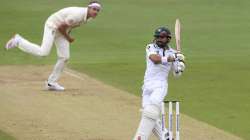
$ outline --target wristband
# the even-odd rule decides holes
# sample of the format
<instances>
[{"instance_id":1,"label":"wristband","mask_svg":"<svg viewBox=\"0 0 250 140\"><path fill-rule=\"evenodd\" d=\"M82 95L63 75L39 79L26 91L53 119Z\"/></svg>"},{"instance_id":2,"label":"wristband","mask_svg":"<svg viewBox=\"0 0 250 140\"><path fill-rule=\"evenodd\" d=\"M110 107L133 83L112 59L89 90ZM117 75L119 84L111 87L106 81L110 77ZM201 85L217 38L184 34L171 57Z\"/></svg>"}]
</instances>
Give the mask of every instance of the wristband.
<instances>
[{"instance_id":1,"label":"wristband","mask_svg":"<svg viewBox=\"0 0 250 140\"><path fill-rule=\"evenodd\" d=\"M161 60L162 64L165 65L168 63L168 57L164 56L166 57L162 57Z\"/></svg>"}]
</instances>

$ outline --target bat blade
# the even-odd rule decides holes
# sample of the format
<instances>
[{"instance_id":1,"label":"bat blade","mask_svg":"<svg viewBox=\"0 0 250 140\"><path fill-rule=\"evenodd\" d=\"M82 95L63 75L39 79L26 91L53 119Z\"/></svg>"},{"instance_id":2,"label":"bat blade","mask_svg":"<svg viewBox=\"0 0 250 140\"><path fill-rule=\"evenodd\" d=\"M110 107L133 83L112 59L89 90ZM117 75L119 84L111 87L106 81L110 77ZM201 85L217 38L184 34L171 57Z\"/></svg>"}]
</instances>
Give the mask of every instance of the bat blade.
<instances>
[{"instance_id":1,"label":"bat blade","mask_svg":"<svg viewBox=\"0 0 250 140\"><path fill-rule=\"evenodd\" d=\"M175 28L175 33L176 45L176 49L179 54L181 51L181 43L180 45L181 37L181 24L179 19L176 19Z\"/></svg>"}]
</instances>

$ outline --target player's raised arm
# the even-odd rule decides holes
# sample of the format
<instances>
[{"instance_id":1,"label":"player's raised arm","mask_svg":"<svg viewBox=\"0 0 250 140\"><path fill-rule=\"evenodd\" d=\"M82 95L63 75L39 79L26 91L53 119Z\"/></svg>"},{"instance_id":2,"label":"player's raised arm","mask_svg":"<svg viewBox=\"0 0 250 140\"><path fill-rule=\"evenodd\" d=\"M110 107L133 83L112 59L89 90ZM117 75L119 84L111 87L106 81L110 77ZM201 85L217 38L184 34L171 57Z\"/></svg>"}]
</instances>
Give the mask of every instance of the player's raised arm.
<instances>
[{"instance_id":1,"label":"player's raised arm","mask_svg":"<svg viewBox=\"0 0 250 140\"><path fill-rule=\"evenodd\" d=\"M164 64L168 62L172 62L176 59L172 56L170 56L160 57L162 56L155 54L153 54L149 56L149 59L156 64Z\"/></svg>"},{"instance_id":2,"label":"player's raised arm","mask_svg":"<svg viewBox=\"0 0 250 140\"><path fill-rule=\"evenodd\" d=\"M165 56L161 56L160 53L159 55L157 49L155 47L157 46L155 46L151 44L152 45L148 45L146 50L147 56L154 64L166 64L167 62L171 62L175 61L175 56L170 54L166 54Z\"/></svg>"}]
</instances>

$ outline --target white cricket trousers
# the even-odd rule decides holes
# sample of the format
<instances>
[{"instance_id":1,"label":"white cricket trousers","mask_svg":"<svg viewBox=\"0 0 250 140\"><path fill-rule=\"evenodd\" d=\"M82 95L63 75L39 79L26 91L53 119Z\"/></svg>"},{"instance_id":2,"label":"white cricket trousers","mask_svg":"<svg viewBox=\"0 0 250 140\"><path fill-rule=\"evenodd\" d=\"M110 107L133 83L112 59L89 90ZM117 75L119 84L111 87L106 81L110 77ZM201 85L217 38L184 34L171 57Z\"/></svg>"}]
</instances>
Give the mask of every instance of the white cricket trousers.
<instances>
[{"instance_id":1,"label":"white cricket trousers","mask_svg":"<svg viewBox=\"0 0 250 140\"><path fill-rule=\"evenodd\" d=\"M157 81L152 81L145 83L144 84L142 88L143 91L142 98L143 96L142 101L142 107L145 108L145 106L149 105L151 104L156 105L160 107L161 105L161 104L166 96L167 95L168 85L167 81L159 81L155 80Z\"/></svg>"},{"instance_id":2,"label":"white cricket trousers","mask_svg":"<svg viewBox=\"0 0 250 140\"><path fill-rule=\"evenodd\" d=\"M157 81L152 81L145 83L144 84L142 89L143 91L142 98L142 105L143 109L150 105L154 105L158 107L160 111L161 105L161 104L167 94L168 86L167 81L159 81L155 80ZM144 132L144 133L146 137L145 139L148 140L148 139L151 134L152 131L156 137L160 140L162 139L161 137L163 132L162 131L162 125L160 117L159 115L159 118L155 120L145 119L145 118L143 115L138 129L138 132ZM146 127L148 128L145 128Z\"/></svg>"},{"instance_id":3,"label":"white cricket trousers","mask_svg":"<svg viewBox=\"0 0 250 140\"><path fill-rule=\"evenodd\" d=\"M50 55L49 54L54 43L55 43L57 49L57 53L58 59L56 64L54 67L53 71L49 77L48 79L48 83L52 83L57 82L65 66L65 65L70 57L70 44L68 40L66 40L64 36L55 29L51 28L46 25L45 25L44 29L44 33L42 42L41 46L38 45L30 42L27 40L21 37L18 44L20 49L25 52L36 56L44 57L48 55Z\"/></svg>"}]
</instances>

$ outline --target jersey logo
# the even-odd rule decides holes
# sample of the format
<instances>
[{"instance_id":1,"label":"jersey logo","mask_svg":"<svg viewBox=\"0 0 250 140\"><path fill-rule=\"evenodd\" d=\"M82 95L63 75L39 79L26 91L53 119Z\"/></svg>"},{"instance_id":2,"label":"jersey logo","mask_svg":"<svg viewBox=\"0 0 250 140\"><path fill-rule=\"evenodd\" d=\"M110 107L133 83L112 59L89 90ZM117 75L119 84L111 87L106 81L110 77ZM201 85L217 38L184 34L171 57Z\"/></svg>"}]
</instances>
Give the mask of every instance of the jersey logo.
<instances>
[{"instance_id":1,"label":"jersey logo","mask_svg":"<svg viewBox=\"0 0 250 140\"><path fill-rule=\"evenodd\" d=\"M154 47L157 48L156 44L154 44Z\"/></svg>"}]
</instances>

